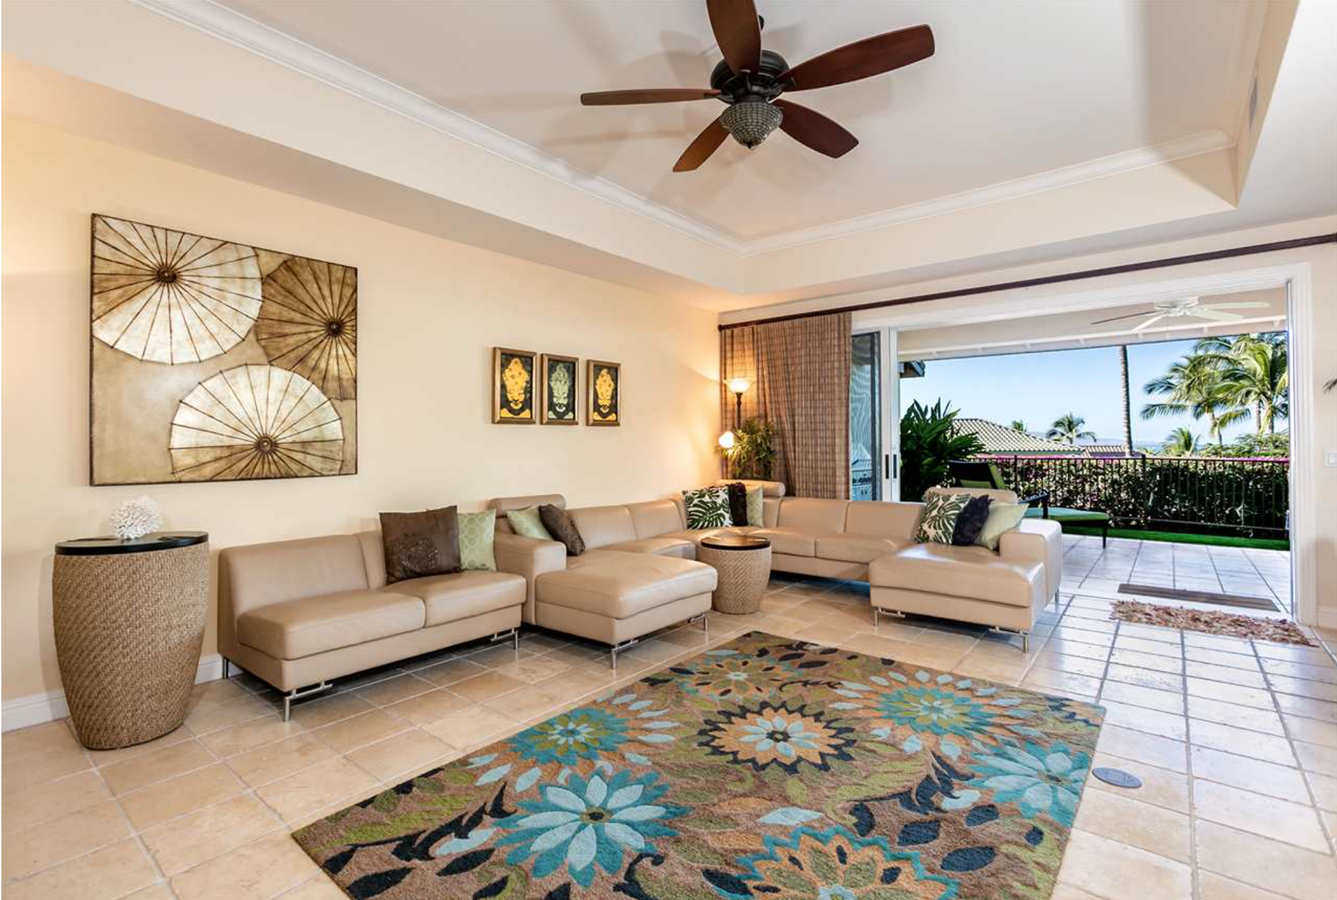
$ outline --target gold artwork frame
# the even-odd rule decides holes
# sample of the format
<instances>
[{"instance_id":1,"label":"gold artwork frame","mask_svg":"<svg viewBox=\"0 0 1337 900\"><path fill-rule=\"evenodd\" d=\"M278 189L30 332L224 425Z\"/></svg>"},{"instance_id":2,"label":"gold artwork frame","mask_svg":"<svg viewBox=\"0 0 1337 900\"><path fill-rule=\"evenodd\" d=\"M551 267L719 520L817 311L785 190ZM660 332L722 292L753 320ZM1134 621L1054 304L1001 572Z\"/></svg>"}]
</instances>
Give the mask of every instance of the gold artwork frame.
<instances>
[{"instance_id":1,"label":"gold artwork frame","mask_svg":"<svg viewBox=\"0 0 1337 900\"><path fill-rule=\"evenodd\" d=\"M90 324L89 479L92 486L240 481L357 474L357 268L211 236L95 213L90 216Z\"/></svg>"},{"instance_id":2,"label":"gold artwork frame","mask_svg":"<svg viewBox=\"0 0 1337 900\"><path fill-rule=\"evenodd\" d=\"M490 404L492 424L531 425L537 423L536 408L539 392L535 383L539 368L539 358L537 352L499 347L494 347L492 389Z\"/></svg>"},{"instance_id":3,"label":"gold artwork frame","mask_svg":"<svg viewBox=\"0 0 1337 900\"><path fill-rule=\"evenodd\" d=\"M587 361L586 370L586 424L591 426L612 427L621 426L621 396L620 363L592 359ZM611 389L608 385L611 378Z\"/></svg>"},{"instance_id":4,"label":"gold artwork frame","mask_svg":"<svg viewBox=\"0 0 1337 900\"><path fill-rule=\"evenodd\" d=\"M542 353L540 363L541 383L540 424L545 425L573 426L579 424L579 358L572 356Z\"/></svg>"}]
</instances>

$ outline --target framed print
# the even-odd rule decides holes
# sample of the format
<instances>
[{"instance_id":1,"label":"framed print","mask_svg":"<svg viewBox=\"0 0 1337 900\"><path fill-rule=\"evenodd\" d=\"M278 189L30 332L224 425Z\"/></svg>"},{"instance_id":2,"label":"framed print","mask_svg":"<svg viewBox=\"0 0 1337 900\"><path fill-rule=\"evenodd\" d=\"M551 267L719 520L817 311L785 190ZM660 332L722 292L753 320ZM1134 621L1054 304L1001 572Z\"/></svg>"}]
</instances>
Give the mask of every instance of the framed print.
<instances>
[{"instance_id":1,"label":"framed print","mask_svg":"<svg viewBox=\"0 0 1337 900\"><path fill-rule=\"evenodd\" d=\"M535 413L537 354L533 352L496 347L494 351L492 406L492 422L496 424L535 424Z\"/></svg>"},{"instance_id":2,"label":"framed print","mask_svg":"<svg viewBox=\"0 0 1337 900\"><path fill-rule=\"evenodd\" d=\"M620 364L615 362L587 360L587 424L593 426L617 426L621 424L620 394Z\"/></svg>"},{"instance_id":3,"label":"framed print","mask_svg":"<svg viewBox=\"0 0 1337 900\"><path fill-rule=\"evenodd\" d=\"M357 338L358 272L355 267L95 213L91 219L90 483L96 485L214 482L349 475L357 473Z\"/></svg>"},{"instance_id":4,"label":"framed print","mask_svg":"<svg viewBox=\"0 0 1337 900\"><path fill-rule=\"evenodd\" d=\"M545 425L578 425L577 401L578 395L578 358L544 353L541 357L541 391L540 422Z\"/></svg>"}]
</instances>

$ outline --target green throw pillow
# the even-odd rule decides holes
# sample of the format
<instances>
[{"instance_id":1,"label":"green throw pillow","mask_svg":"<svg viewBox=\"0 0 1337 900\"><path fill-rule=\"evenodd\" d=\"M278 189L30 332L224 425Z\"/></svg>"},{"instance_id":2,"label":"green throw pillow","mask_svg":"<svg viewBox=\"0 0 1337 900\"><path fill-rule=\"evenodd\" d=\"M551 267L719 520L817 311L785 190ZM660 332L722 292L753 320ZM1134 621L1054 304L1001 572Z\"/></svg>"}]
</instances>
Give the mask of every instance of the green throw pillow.
<instances>
[{"instance_id":1,"label":"green throw pillow","mask_svg":"<svg viewBox=\"0 0 1337 900\"><path fill-rule=\"evenodd\" d=\"M748 489L746 498L747 518L746 525L757 527L764 527L764 490L758 487Z\"/></svg>"},{"instance_id":2,"label":"green throw pillow","mask_svg":"<svg viewBox=\"0 0 1337 900\"><path fill-rule=\"evenodd\" d=\"M492 509L480 512L464 513L457 513L461 570L496 571L494 540L496 516Z\"/></svg>"},{"instance_id":3,"label":"green throw pillow","mask_svg":"<svg viewBox=\"0 0 1337 900\"><path fill-rule=\"evenodd\" d=\"M930 542L951 545L957 519L971 498L968 494L953 494L927 493L915 540L921 543Z\"/></svg>"},{"instance_id":4,"label":"green throw pillow","mask_svg":"<svg viewBox=\"0 0 1337 900\"><path fill-rule=\"evenodd\" d=\"M726 527L732 524L727 487L709 487L696 490L686 490L682 492L686 511L688 529L697 530Z\"/></svg>"},{"instance_id":5,"label":"green throw pillow","mask_svg":"<svg viewBox=\"0 0 1337 900\"><path fill-rule=\"evenodd\" d=\"M1024 503L1010 503L992 502L989 508L989 514L983 529L975 543L991 550L997 550L999 541L1003 534L1016 528L1025 517L1029 505Z\"/></svg>"},{"instance_id":6,"label":"green throw pillow","mask_svg":"<svg viewBox=\"0 0 1337 900\"><path fill-rule=\"evenodd\" d=\"M506 511L506 516L513 530L519 535L539 540L554 541L553 537L542 524L537 506L519 510Z\"/></svg>"}]
</instances>

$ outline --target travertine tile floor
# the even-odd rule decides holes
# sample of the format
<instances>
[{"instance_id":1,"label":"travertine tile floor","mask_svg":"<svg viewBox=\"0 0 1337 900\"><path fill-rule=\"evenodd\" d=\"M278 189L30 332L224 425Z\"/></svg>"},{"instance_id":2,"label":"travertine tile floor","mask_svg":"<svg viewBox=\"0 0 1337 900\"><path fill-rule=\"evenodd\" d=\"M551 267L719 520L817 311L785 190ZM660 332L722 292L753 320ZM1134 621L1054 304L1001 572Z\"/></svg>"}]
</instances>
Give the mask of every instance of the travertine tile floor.
<instances>
[{"instance_id":1,"label":"travertine tile floor","mask_svg":"<svg viewBox=\"0 0 1337 900\"><path fill-rule=\"evenodd\" d=\"M684 626L626 652L615 677L596 648L549 634L527 634L519 649L470 646L348 681L334 695L301 704L288 725L280 721L273 694L248 676L198 686L185 728L150 744L111 752L86 752L63 721L6 734L3 739L3 892L6 900L114 899L338 900L342 895L287 836L291 829L577 702L582 697L703 648L702 631ZM1337 666L1328 650L1249 642L1109 621L1109 597L1065 594L1044 618L1025 656L1014 641L944 622L913 620L870 626L866 585L776 579L758 616L711 618L711 642L756 629L1103 703L1109 710L1095 762L1134 771L1145 786L1130 793L1090 780L1066 854L1055 900L1333 900L1337 895Z\"/></svg>"},{"instance_id":2,"label":"travertine tile floor","mask_svg":"<svg viewBox=\"0 0 1337 900\"><path fill-rule=\"evenodd\" d=\"M1289 551L1211 546L1111 538L1103 548L1099 537L1064 535L1064 585L1071 590L1098 595L1114 595L1122 582L1186 590L1224 593L1272 600L1285 610L1289 610L1291 592ZM1159 598L1147 598L1156 602L1166 602Z\"/></svg>"}]
</instances>

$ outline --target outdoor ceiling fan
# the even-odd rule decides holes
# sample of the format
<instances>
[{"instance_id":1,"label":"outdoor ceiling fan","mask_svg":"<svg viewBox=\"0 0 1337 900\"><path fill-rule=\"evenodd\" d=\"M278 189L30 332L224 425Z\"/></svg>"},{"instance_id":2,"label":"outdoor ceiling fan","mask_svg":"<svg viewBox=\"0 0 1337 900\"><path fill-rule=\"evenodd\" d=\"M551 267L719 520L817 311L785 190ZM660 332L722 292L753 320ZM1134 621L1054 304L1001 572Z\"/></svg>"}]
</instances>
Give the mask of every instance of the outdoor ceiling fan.
<instances>
[{"instance_id":1,"label":"outdoor ceiling fan","mask_svg":"<svg viewBox=\"0 0 1337 900\"><path fill-rule=\"evenodd\" d=\"M1267 308L1269 304L1262 301L1245 301L1211 304L1203 304L1200 297L1188 297L1155 302L1152 310L1113 317L1096 321L1091 324L1100 324L1143 317L1151 317L1131 330L1140 333L1163 319L1171 318L1194 317L1220 322L1231 322L1243 320L1243 315L1224 310Z\"/></svg>"},{"instance_id":2,"label":"outdoor ceiling fan","mask_svg":"<svg viewBox=\"0 0 1337 900\"><path fill-rule=\"evenodd\" d=\"M845 128L815 111L779 97L782 93L820 88L860 80L900 68L931 56L935 49L933 33L926 24L878 35L828 51L792 68L780 54L761 48L761 34L765 21L757 14L753 0L707 0L707 13L723 58L712 71L709 89L676 88L608 91L581 94L581 103L587 106L641 104L716 99L729 107L692 142L673 167L674 172L695 171L730 135L750 150L764 141L777 127L800 143L833 158L840 158L859 143Z\"/></svg>"}]
</instances>

